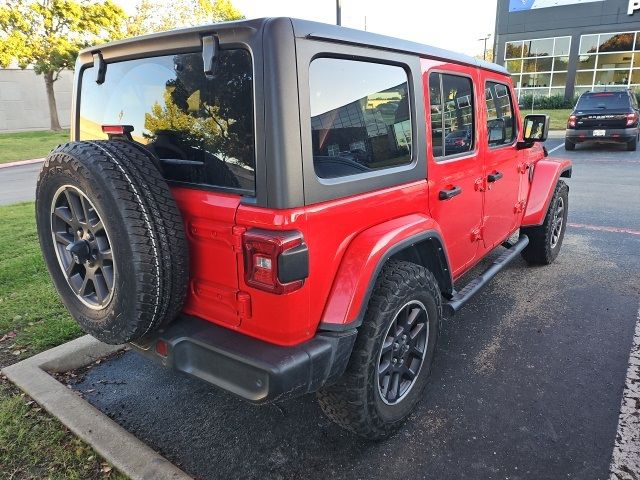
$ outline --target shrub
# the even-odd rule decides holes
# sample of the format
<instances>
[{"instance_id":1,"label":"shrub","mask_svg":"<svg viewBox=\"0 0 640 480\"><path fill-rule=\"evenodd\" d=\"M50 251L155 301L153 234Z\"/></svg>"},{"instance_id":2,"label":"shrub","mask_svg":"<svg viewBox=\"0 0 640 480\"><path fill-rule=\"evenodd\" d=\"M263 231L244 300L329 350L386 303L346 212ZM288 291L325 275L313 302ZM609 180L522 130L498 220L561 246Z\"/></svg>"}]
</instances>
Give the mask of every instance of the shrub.
<instances>
[{"instance_id":1,"label":"shrub","mask_svg":"<svg viewBox=\"0 0 640 480\"><path fill-rule=\"evenodd\" d=\"M541 96L535 95L522 95L519 100L520 105L526 108L532 108L532 104L535 109L560 109L573 108L577 100L577 97L568 100L562 95Z\"/></svg>"}]
</instances>

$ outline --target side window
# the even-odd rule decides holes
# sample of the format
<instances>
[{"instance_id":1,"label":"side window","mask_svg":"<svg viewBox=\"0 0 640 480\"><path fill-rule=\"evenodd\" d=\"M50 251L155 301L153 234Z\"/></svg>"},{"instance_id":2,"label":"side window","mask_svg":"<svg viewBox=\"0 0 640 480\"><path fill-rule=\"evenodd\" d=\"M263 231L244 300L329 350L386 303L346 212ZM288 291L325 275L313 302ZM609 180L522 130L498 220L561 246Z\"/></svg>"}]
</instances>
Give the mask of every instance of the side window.
<instances>
[{"instance_id":1,"label":"side window","mask_svg":"<svg viewBox=\"0 0 640 480\"><path fill-rule=\"evenodd\" d=\"M431 73L429 81L430 89L430 102L432 137L433 156L440 159L467 152L474 150L474 107L473 84L471 78L450 74Z\"/></svg>"},{"instance_id":2,"label":"side window","mask_svg":"<svg viewBox=\"0 0 640 480\"><path fill-rule=\"evenodd\" d=\"M412 120L410 115L408 77L404 69L398 66L359 61L330 58L317 58L311 62L309 74L312 144L315 173L319 178L336 178L409 164L412 160Z\"/></svg>"},{"instance_id":3,"label":"side window","mask_svg":"<svg viewBox=\"0 0 640 480\"><path fill-rule=\"evenodd\" d=\"M485 100L487 112L487 120L488 142L489 146L511 145L516 137L516 121L509 88L503 84L492 82L487 82L485 89Z\"/></svg>"}]
</instances>

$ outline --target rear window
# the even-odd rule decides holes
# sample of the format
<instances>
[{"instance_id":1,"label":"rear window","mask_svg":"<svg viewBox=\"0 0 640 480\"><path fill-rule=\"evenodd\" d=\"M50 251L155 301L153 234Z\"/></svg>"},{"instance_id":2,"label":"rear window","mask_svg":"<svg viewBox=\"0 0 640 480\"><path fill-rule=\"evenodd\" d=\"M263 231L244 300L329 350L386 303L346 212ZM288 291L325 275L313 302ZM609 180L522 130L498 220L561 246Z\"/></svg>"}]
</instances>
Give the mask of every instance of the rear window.
<instances>
[{"instance_id":1,"label":"rear window","mask_svg":"<svg viewBox=\"0 0 640 480\"><path fill-rule=\"evenodd\" d=\"M402 67L368 62L329 58L319 58L312 61L309 73L312 141L315 173L319 178L334 178L380 170L412 163L412 127L409 104L409 94L407 73Z\"/></svg>"},{"instance_id":2,"label":"rear window","mask_svg":"<svg viewBox=\"0 0 640 480\"><path fill-rule=\"evenodd\" d=\"M132 136L161 159L163 174L167 180L195 185L233 189L248 194L255 192L255 174L252 65L249 52L241 49L220 51L213 79L205 78L201 53L190 53L132 60L108 64L104 84L95 83L94 67L86 68L82 75L79 124L81 140L108 138L101 130L102 125L130 125L134 128Z\"/></svg>"},{"instance_id":3,"label":"rear window","mask_svg":"<svg viewBox=\"0 0 640 480\"><path fill-rule=\"evenodd\" d=\"M576 106L576 110L616 109L630 109L630 102L628 94L625 92L601 92L603 93L583 94L580 98Z\"/></svg>"}]
</instances>

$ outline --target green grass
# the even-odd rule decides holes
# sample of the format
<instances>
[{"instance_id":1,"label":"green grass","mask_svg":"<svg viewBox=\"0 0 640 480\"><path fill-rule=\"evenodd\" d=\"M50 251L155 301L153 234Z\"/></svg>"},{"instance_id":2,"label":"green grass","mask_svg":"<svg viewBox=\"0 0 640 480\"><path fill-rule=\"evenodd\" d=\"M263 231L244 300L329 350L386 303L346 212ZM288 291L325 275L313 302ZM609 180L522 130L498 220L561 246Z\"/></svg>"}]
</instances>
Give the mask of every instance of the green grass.
<instances>
[{"instance_id":1,"label":"green grass","mask_svg":"<svg viewBox=\"0 0 640 480\"><path fill-rule=\"evenodd\" d=\"M0 164L14 161L34 159L44 157L55 147L60 144L69 141L69 131L65 130L60 132L46 131L38 131L0 134Z\"/></svg>"},{"instance_id":2,"label":"green grass","mask_svg":"<svg viewBox=\"0 0 640 480\"><path fill-rule=\"evenodd\" d=\"M34 214L34 204L32 202L0 207L0 368L81 335L82 332L69 315L59 300L51 283L41 255L36 233ZM0 380L0 478L31 479L49 478L56 479L100 479L105 478L122 479L126 478L113 470L89 447L69 432L56 420L41 410L36 404L20 393L5 380Z\"/></svg>"},{"instance_id":3,"label":"green grass","mask_svg":"<svg viewBox=\"0 0 640 480\"><path fill-rule=\"evenodd\" d=\"M540 114L546 114L550 116L550 130L565 130L568 118L571 112L571 109L543 110L534 110L533 112L529 109L521 109L521 114L523 117L528 114L533 113Z\"/></svg>"}]
</instances>

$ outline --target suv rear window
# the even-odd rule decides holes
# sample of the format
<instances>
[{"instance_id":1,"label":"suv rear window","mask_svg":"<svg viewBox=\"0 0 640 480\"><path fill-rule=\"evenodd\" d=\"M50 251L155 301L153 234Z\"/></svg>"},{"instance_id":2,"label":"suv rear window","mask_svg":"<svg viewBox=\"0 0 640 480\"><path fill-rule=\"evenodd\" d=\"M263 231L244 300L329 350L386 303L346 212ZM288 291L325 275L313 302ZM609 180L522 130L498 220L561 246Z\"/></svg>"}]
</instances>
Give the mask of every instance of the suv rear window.
<instances>
[{"instance_id":1,"label":"suv rear window","mask_svg":"<svg viewBox=\"0 0 640 480\"><path fill-rule=\"evenodd\" d=\"M253 81L251 57L248 51L240 49L220 51L214 77L209 79L204 75L202 53L190 53L131 60L108 64L104 83L97 85L92 67L85 69L82 75L79 124L81 140L106 138L101 129L101 125L130 125L134 127L132 137L160 157L163 174L167 180L203 186L228 188L252 195L255 191L255 172L253 106Z\"/></svg>"},{"instance_id":2,"label":"suv rear window","mask_svg":"<svg viewBox=\"0 0 640 480\"><path fill-rule=\"evenodd\" d=\"M603 92L601 93L583 94L578 101L576 106L576 110L586 110L609 109L630 109L630 104L629 95L625 92Z\"/></svg>"},{"instance_id":3,"label":"suv rear window","mask_svg":"<svg viewBox=\"0 0 640 480\"><path fill-rule=\"evenodd\" d=\"M412 160L412 127L409 104L409 94L407 73L402 67L369 62L329 58L317 58L311 62L309 74L312 140L315 174L321 178L335 178L409 164Z\"/></svg>"}]
</instances>

